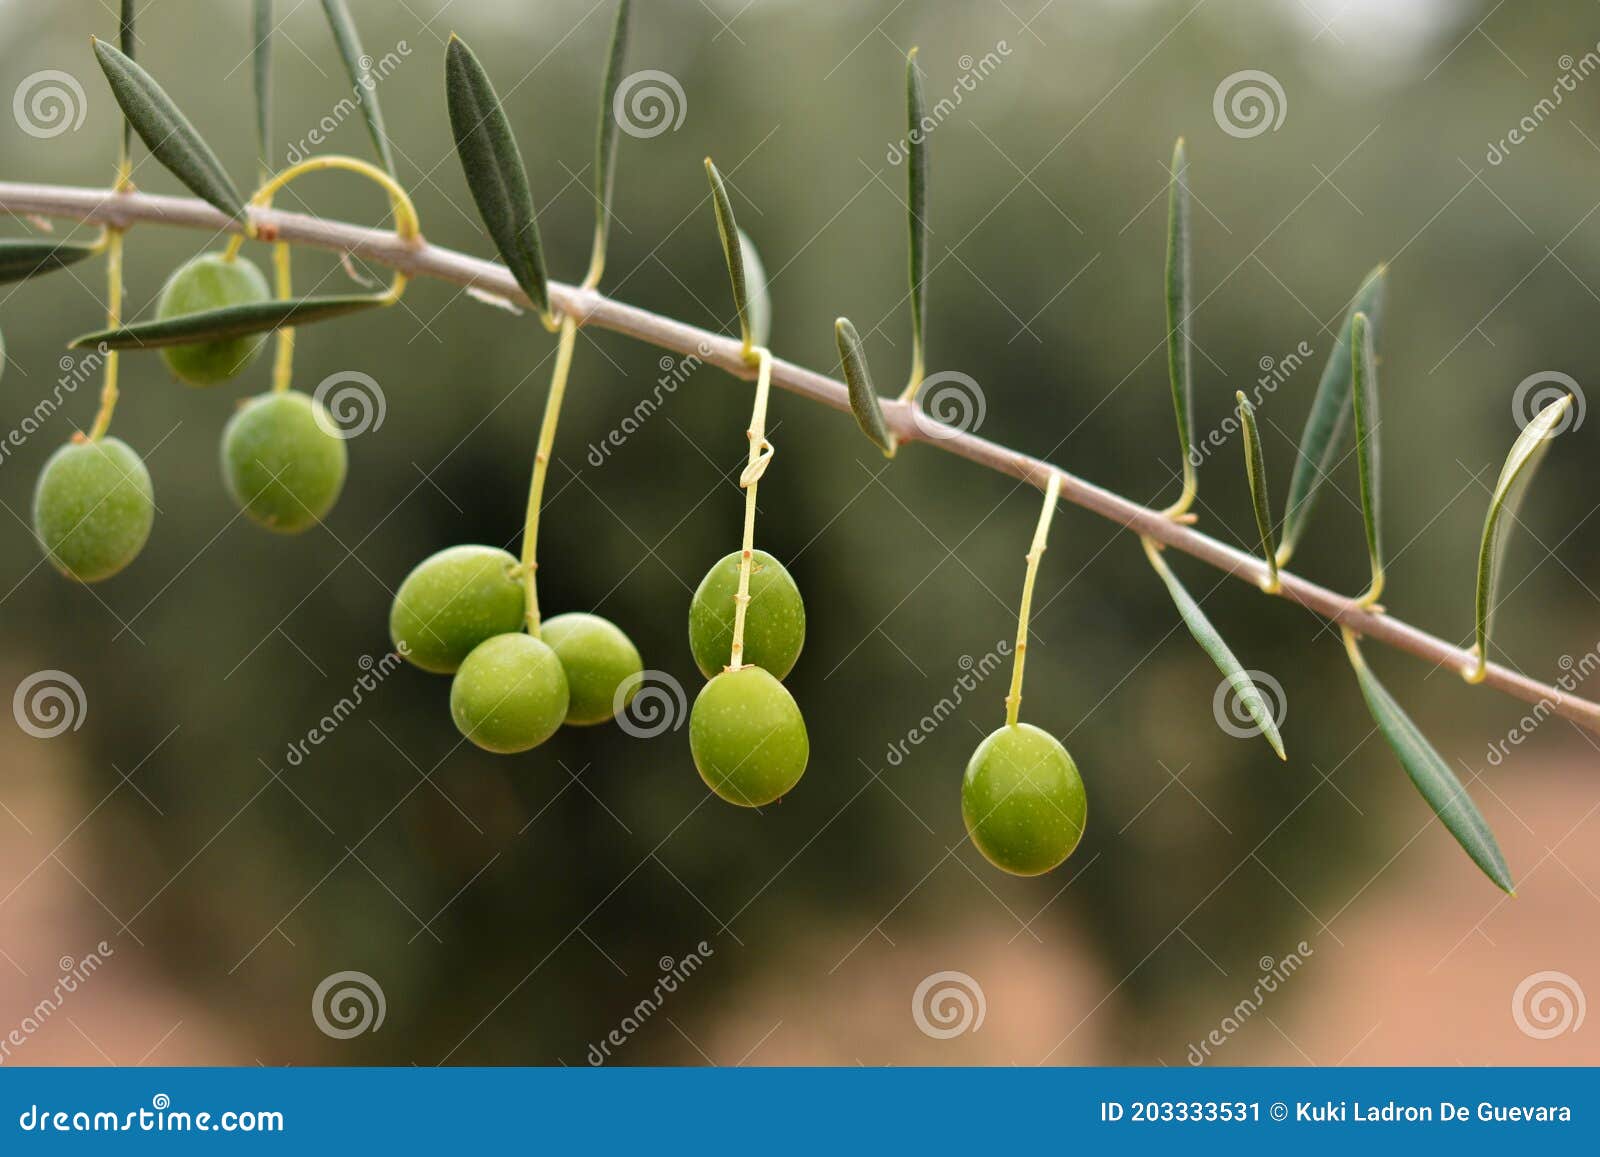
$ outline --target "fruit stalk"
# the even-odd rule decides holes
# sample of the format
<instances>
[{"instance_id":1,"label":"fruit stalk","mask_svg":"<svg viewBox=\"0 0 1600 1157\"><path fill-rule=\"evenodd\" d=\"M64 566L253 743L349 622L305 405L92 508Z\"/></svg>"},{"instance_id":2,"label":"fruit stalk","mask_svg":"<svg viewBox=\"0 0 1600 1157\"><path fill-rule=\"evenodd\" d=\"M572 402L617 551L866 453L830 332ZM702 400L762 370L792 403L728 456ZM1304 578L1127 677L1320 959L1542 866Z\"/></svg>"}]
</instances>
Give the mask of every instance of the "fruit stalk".
<instances>
[{"instance_id":1,"label":"fruit stalk","mask_svg":"<svg viewBox=\"0 0 1600 1157\"><path fill-rule=\"evenodd\" d=\"M536 586L538 528L548 467L575 348L578 322L569 312L561 321L558 348L537 445L527 508L520 565L526 596L526 627L529 634L538 639L540 632L540 617Z\"/></svg>"},{"instance_id":2,"label":"fruit stalk","mask_svg":"<svg viewBox=\"0 0 1600 1157\"><path fill-rule=\"evenodd\" d=\"M295 329L286 325L277 329L272 384L273 393L286 392L291 386L295 341ZM286 300L292 297L292 249L287 243L279 241L274 245L274 259L276 291L280 299Z\"/></svg>"},{"instance_id":3,"label":"fruit stalk","mask_svg":"<svg viewBox=\"0 0 1600 1157\"><path fill-rule=\"evenodd\" d=\"M1026 570L1018 621L1018 628L1010 690L1006 698L1006 720L1008 727L1018 725L1032 600L1039 562L1046 548L1049 529L1060 496L1061 474L1052 471L1046 489L1044 500L1030 549L1026 557Z\"/></svg>"},{"instance_id":4,"label":"fruit stalk","mask_svg":"<svg viewBox=\"0 0 1600 1157\"><path fill-rule=\"evenodd\" d=\"M522 304L528 301L508 271L497 263L358 225L277 210L258 217L277 239L357 256L404 272L480 289ZM240 233L247 227L197 199L73 186L0 181L0 212L41 215L118 228L146 222L204 231ZM555 307L590 324L670 351L699 356L704 362L746 379L752 375L739 341L578 287L551 281L549 290ZM1258 587L1269 580L1264 561L1077 475L1062 475L1062 496L1069 502ZM1282 569L1279 596L1372 640L1453 670L1476 666L1478 658L1467 649L1411 625L1391 614L1372 614L1350 597ZM918 442L1037 487L1058 469L1048 462L969 433L942 429L934 437L917 422L906 404L891 400L884 403L885 423L901 444ZM1538 705L1600 734L1600 704L1489 661L1482 684L1526 703ZM774 359L772 383L846 415L850 414L849 390L843 382L788 361Z\"/></svg>"},{"instance_id":5,"label":"fruit stalk","mask_svg":"<svg viewBox=\"0 0 1600 1157\"><path fill-rule=\"evenodd\" d=\"M745 508L738 587L735 597L735 617L729 670L738 671L743 665L744 639L754 547L753 543L757 504L757 484L774 452L773 445L765 438L766 416L771 383L772 357L770 351L764 347L758 347L753 351L758 361L758 374L750 424L747 433L749 448L747 465L741 475L740 485L745 491Z\"/></svg>"},{"instance_id":6,"label":"fruit stalk","mask_svg":"<svg viewBox=\"0 0 1600 1157\"><path fill-rule=\"evenodd\" d=\"M108 229L106 238L107 298L107 328L114 328L121 323L123 291L123 229L113 227ZM104 437L109 428L119 396L119 358L117 350L107 350L103 353L104 361L103 380L99 408L88 436L90 441L97 441Z\"/></svg>"}]
</instances>

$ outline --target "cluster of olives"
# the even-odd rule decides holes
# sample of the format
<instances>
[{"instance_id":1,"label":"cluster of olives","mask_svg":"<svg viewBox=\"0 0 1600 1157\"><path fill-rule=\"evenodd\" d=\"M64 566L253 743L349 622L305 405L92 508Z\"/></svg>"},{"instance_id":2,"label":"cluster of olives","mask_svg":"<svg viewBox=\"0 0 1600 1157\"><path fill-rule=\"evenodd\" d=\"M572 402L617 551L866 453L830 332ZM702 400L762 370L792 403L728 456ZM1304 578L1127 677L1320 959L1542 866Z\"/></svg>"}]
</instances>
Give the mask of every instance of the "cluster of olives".
<instances>
[{"instance_id":1,"label":"cluster of olives","mask_svg":"<svg viewBox=\"0 0 1600 1157\"><path fill-rule=\"evenodd\" d=\"M690 644L696 664L709 681L697 696L689 718L691 754L703 781L722 799L741 806L758 807L778 800L799 782L809 759L809 740L803 716L781 679L794 667L805 642L805 607L798 587L783 565L765 551L752 551L742 650L737 667L728 665L732 653L742 552L728 554L711 568L693 596L689 618Z\"/></svg>"},{"instance_id":2,"label":"cluster of olives","mask_svg":"<svg viewBox=\"0 0 1600 1157\"><path fill-rule=\"evenodd\" d=\"M1009 723L985 737L971 758L964 773L961 794L963 820L972 842L993 865L1014 875L1033 876L1049 872L1067 859L1079 843L1085 829L1087 806L1085 789L1076 764L1063 745L1049 733L1028 723Z\"/></svg>"},{"instance_id":3,"label":"cluster of olives","mask_svg":"<svg viewBox=\"0 0 1600 1157\"><path fill-rule=\"evenodd\" d=\"M318 522L335 505L347 472L347 448L325 407L304 394L285 391L260 395L243 402L224 429L221 448L222 471L228 492L251 519L274 531L297 534ZM35 532L50 561L67 576L86 583L100 581L119 573L140 553L151 532L155 510L150 475L139 454L117 437L78 438L51 456L36 485L33 512ZM245 258L206 253L179 267L166 282L157 307L161 319L269 299L269 286L258 268ZM266 334L253 334L162 348L165 362L177 378L195 387L213 386L236 377L257 358L266 342Z\"/></svg>"},{"instance_id":4,"label":"cluster of olives","mask_svg":"<svg viewBox=\"0 0 1600 1157\"><path fill-rule=\"evenodd\" d=\"M398 652L425 672L454 675L450 696L451 716L463 736L484 750L499 754L517 754L544 744L562 725L587 726L607 722L624 710L641 683L643 666L639 652L625 633L600 615L570 612L541 622L536 634L526 631L527 595L523 565L507 551L483 545L460 545L442 550L417 565L402 583L391 609L390 634Z\"/></svg>"}]
</instances>

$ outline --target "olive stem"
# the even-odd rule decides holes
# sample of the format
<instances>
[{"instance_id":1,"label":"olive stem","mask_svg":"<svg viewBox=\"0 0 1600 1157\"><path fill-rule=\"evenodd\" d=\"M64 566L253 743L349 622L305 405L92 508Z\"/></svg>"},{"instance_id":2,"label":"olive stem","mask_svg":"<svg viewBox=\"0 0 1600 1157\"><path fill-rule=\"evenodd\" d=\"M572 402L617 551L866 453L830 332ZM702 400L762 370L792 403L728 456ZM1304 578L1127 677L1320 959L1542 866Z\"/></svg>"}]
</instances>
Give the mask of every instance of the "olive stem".
<instances>
[{"instance_id":1,"label":"olive stem","mask_svg":"<svg viewBox=\"0 0 1600 1157\"><path fill-rule=\"evenodd\" d=\"M744 637L749 600L749 586L753 563L753 543L757 506L758 483L775 450L765 436L765 431L772 370L772 354L764 347L756 347L753 352L758 360L758 373L750 423L747 432L749 447L747 464L740 477L740 485L745 491L745 510L737 592L735 596L735 617L729 671L737 671L743 667Z\"/></svg>"},{"instance_id":2,"label":"olive stem","mask_svg":"<svg viewBox=\"0 0 1600 1157\"><path fill-rule=\"evenodd\" d=\"M1258 588L1269 580L1264 561L1139 503L1040 459L971 433L918 420L908 407L891 399L884 404L885 425L902 445L917 442L1041 489L1053 474L1061 473L1062 498L1136 534L1146 536ZM297 213L270 211L265 221L276 239L361 257L409 275L430 277L461 286L474 286L526 306L531 304L502 264L421 242L402 242L391 232ZM197 199L75 186L0 181L0 212L41 215L118 228L149 223L204 231L244 231L248 226ZM693 355L738 377L753 375L738 340L568 284L550 282L551 300L582 323L622 334L665 350ZM1478 655L1389 614L1374 614L1351 598L1286 570L1290 550L1279 548L1280 597L1367 638L1452 670L1478 670ZM1600 704L1495 662L1483 662L1481 684L1600 733ZM848 388L842 381L781 358L772 360L772 384L848 416L851 412Z\"/></svg>"},{"instance_id":3,"label":"olive stem","mask_svg":"<svg viewBox=\"0 0 1600 1157\"><path fill-rule=\"evenodd\" d=\"M291 386L295 343L295 328L287 326L277 329L272 384L272 392L285 393ZM274 260L277 296L286 301L292 296L292 275L291 248L287 243L279 241L274 246Z\"/></svg>"},{"instance_id":4,"label":"olive stem","mask_svg":"<svg viewBox=\"0 0 1600 1157\"><path fill-rule=\"evenodd\" d=\"M537 639L540 634L540 616L537 594L537 541L543 494L560 413L574 353L578 324L574 316L568 313L561 322L557 353L538 439L528 501L520 564L525 591L527 632Z\"/></svg>"},{"instance_id":5,"label":"olive stem","mask_svg":"<svg viewBox=\"0 0 1600 1157\"><path fill-rule=\"evenodd\" d=\"M1061 474L1052 471L1046 487L1044 499L1030 549L1026 557L1026 571L1018 619L1018 627L1010 692L1005 698L1007 726L1017 726L1019 718L1032 601L1039 562L1047 546L1048 533L1061 493Z\"/></svg>"},{"instance_id":6,"label":"olive stem","mask_svg":"<svg viewBox=\"0 0 1600 1157\"><path fill-rule=\"evenodd\" d=\"M107 301L107 329L120 326L123 295L123 229L110 227L107 231L106 264L108 292ZM88 436L89 441L97 441L104 437L109 428L119 397L119 358L117 350L105 350L102 387L99 407Z\"/></svg>"}]
</instances>

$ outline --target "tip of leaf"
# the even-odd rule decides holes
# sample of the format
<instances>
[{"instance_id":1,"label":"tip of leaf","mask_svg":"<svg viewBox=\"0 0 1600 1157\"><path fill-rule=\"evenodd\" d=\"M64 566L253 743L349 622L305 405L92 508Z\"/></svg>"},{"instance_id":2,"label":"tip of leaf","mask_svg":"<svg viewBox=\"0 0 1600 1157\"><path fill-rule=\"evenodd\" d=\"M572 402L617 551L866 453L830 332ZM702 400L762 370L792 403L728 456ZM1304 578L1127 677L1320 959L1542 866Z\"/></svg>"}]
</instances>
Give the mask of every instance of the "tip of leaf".
<instances>
[{"instance_id":1,"label":"tip of leaf","mask_svg":"<svg viewBox=\"0 0 1600 1157\"><path fill-rule=\"evenodd\" d=\"M907 55L908 61L915 61L919 55L920 47L918 46L913 46L909 51Z\"/></svg>"},{"instance_id":2,"label":"tip of leaf","mask_svg":"<svg viewBox=\"0 0 1600 1157\"><path fill-rule=\"evenodd\" d=\"M1236 390L1236 400L1239 404L1244 405L1248 404L1245 393L1241 390Z\"/></svg>"}]
</instances>

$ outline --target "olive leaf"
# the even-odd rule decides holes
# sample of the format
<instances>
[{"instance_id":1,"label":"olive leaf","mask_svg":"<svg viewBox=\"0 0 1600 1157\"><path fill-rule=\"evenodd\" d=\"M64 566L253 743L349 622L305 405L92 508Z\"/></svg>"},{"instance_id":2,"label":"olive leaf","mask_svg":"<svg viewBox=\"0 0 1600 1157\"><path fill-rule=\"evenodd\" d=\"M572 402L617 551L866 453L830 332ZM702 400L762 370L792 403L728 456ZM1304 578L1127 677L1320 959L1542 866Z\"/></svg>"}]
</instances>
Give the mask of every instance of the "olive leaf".
<instances>
[{"instance_id":1,"label":"olive leaf","mask_svg":"<svg viewBox=\"0 0 1600 1157\"><path fill-rule=\"evenodd\" d=\"M370 57L365 57L356 27L344 0L323 0L323 7L339 51L343 60L377 155L384 170L394 176L395 166L376 91L376 83L371 76Z\"/></svg>"},{"instance_id":2,"label":"olive leaf","mask_svg":"<svg viewBox=\"0 0 1600 1157\"><path fill-rule=\"evenodd\" d=\"M750 295L749 272L743 253L742 240L743 235L736 223L731 203L722 177L710 157L706 157L705 165L711 187L714 211L732 287L735 306L746 350L758 345L754 313ZM758 291L765 295L764 279Z\"/></svg>"},{"instance_id":3,"label":"olive leaf","mask_svg":"<svg viewBox=\"0 0 1600 1157\"><path fill-rule=\"evenodd\" d=\"M467 183L483 221L514 279L541 313L549 313L548 280L532 196L521 155L500 102L486 71L466 44L452 34L446 53L446 96L453 135Z\"/></svg>"},{"instance_id":4,"label":"olive leaf","mask_svg":"<svg viewBox=\"0 0 1600 1157\"><path fill-rule=\"evenodd\" d=\"M1384 576L1380 509L1381 489L1380 450L1377 373L1372 344L1370 323L1366 314L1358 311L1351 321L1352 363L1352 395L1356 426L1356 445L1361 506L1373 583L1363 601L1375 601L1383 588Z\"/></svg>"},{"instance_id":5,"label":"olive leaf","mask_svg":"<svg viewBox=\"0 0 1600 1157\"><path fill-rule=\"evenodd\" d=\"M595 266L602 264L609 234L614 184L618 121L613 108L625 61L628 40L631 0L620 0L615 19L606 67L603 75L597 132L594 193L596 204Z\"/></svg>"},{"instance_id":6,"label":"olive leaf","mask_svg":"<svg viewBox=\"0 0 1600 1157\"><path fill-rule=\"evenodd\" d=\"M847 384L851 409L863 433L889 457L893 457L897 447L896 439L885 423L880 402L871 377L864 349L857 331L848 319L842 317L836 320L835 332L843 373Z\"/></svg>"},{"instance_id":7,"label":"olive leaf","mask_svg":"<svg viewBox=\"0 0 1600 1157\"><path fill-rule=\"evenodd\" d=\"M1492 494L1483 530L1478 562L1475 605L1475 640L1480 671L1488 660L1488 642L1495 605L1499 575L1508 540L1506 521L1513 522L1528 485L1570 410L1574 399L1569 394L1543 408L1523 429L1508 455Z\"/></svg>"},{"instance_id":8,"label":"olive leaf","mask_svg":"<svg viewBox=\"0 0 1600 1157\"><path fill-rule=\"evenodd\" d=\"M1243 434L1243 446L1247 476L1259 538L1269 577L1265 589L1273 594L1279 589L1279 578L1276 560L1275 534L1271 519L1262 446L1253 406L1242 391L1236 391L1237 410Z\"/></svg>"},{"instance_id":9,"label":"olive leaf","mask_svg":"<svg viewBox=\"0 0 1600 1157\"><path fill-rule=\"evenodd\" d=\"M274 24L272 0L253 0L253 34L254 40L252 56L259 165L263 173L271 173L275 167L271 161L272 123L271 111L272 97L271 65Z\"/></svg>"},{"instance_id":10,"label":"olive leaf","mask_svg":"<svg viewBox=\"0 0 1600 1157\"><path fill-rule=\"evenodd\" d=\"M393 297L386 292L381 294L335 295L289 299L277 299L196 312L175 317L130 324L80 336L70 343L73 349L104 344L109 349L154 348L263 333L283 327L301 327L371 308L391 304Z\"/></svg>"},{"instance_id":11,"label":"olive leaf","mask_svg":"<svg viewBox=\"0 0 1600 1157\"><path fill-rule=\"evenodd\" d=\"M1355 313L1367 314L1375 349L1385 296L1386 265L1379 265L1368 275L1359 288L1340 327L1319 383L1303 430L1289 486L1278 565L1286 565L1303 535L1318 492L1334 467L1351 413L1352 363L1349 332Z\"/></svg>"},{"instance_id":12,"label":"olive leaf","mask_svg":"<svg viewBox=\"0 0 1600 1157\"><path fill-rule=\"evenodd\" d=\"M211 149L173 101L141 66L110 44L95 39L92 46L114 96L127 119L154 156L189 189L230 217L240 217L244 211L243 199Z\"/></svg>"},{"instance_id":13,"label":"olive leaf","mask_svg":"<svg viewBox=\"0 0 1600 1157\"><path fill-rule=\"evenodd\" d=\"M1363 695L1377 725L1426 802L1477 865L1501 889L1514 895L1514 886L1506 863L1490 828L1452 770L1367 666L1353 633L1344 630L1344 643Z\"/></svg>"},{"instance_id":14,"label":"olive leaf","mask_svg":"<svg viewBox=\"0 0 1600 1157\"><path fill-rule=\"evenodd\" d=\"M772 308L769 285L765 267L753 242L741 227L739 234L746 286L749 297L750 319L753 343L761 347L767 346L770 340L772 321Z\"/></svg>"},{"instance_id":15,"label":"olive leaf","mask_svg":"<svg viewBox=\"0 0 1600 1157\"><path fill-rule=\"evenodd\" d=\"M926 117L926 104L921 73L917 63L918 49L913 48L907 56L906 83L908 132L906 143L907 159L910 297L912 316L913 365L911 380L913 388L920 384L926 365L925 323L926 315L925 285L928 242L927 200L928 184L928 156L927 133L923 123Z\"/></svg>"},{"instance_id":16,"label":"olive leaf","mask_svg":"<svg viewBox=\"0 0 1600 1157\"><path fill-rule=\"evenodd\" d=\"M136 34L135 29L137 0L122 0L120 5L119 24L119 48L130 60L135 57ZM133 126L125 116L123 122L121 152L122 160L126 164L131 151Z\"/></svg>"},{"instance_id":17,"label":"olive leaf","mask_svg":"<svg viewBox=\"0 0 1600 1157\"><path fill-rule=\"evenodd\" d=\"M1189 631L1225 677L1237 698L1279 758L1286 760L1286 754L1272 709L1253 680L1199 606L1164 560L1161 550L1153 540L1141 538L1147 558L1165 585Z\"/></svg>"},{"instance_id":18,"label":"olive leaf","mask_svg":"<svg viewBox=\"0 0 1600 1157\"><path fill-rule=\"evenodd\" d=\"M44 241L28 239L0 239L0 284L23 280L59 269L91 257L100 251L98 244L70 242Z\"/></svg>"},{"instance_id":19,"label":"olive leaf","mask_svg":"<svg viewBox=\"0 0 1600 1157\"><path fill-rule=\"evenodd\" d=\"M1183 473L1184 494L1174 512L1184 512L1195 493L1195 466L1192 460L1193 428L1192 400L1193 396L1191 326L1192 301L1191 280L1190 200L1186 183L1187 161L1184 141L1180 138L1175 145L1170 172L1166 270L1166 309L1169 378L1177 423Z\"/></svg>"}]
</instances>

